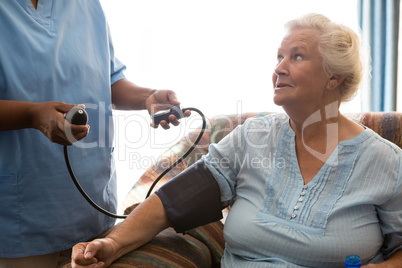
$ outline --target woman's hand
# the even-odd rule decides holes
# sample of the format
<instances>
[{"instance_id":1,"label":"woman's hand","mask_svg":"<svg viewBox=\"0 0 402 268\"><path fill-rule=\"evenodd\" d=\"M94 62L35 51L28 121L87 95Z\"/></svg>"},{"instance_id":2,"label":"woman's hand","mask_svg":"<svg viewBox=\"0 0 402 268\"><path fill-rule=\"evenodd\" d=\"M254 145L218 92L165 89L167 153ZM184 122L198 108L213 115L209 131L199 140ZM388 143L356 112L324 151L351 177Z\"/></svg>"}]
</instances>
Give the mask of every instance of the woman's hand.
<instances>
[{"instance_id":1,"label":"woman's hand","mask_svg":"<svg viewBox=\"0 0 402 268\"><path fill-rule=\"evenodd\" d=\"M400 266L388 265L387 263L383 262L384 263L374 264L371 263L366 265L361 266L361 268L395 268L402 267L402 263Z\"/></svg>"},{"instance_id":2,"label":"woman's hand","mask_svg":"<svg viewBox=\"0 0 402 268\"><path fill-rule=\"evenodd\" d=\"M108 267L111 263L125 254L138 248L148 242L159 233L171 225L168 218L162 202L158 196L153 194L133 210L124 221L119 224L106 238L96 239L91 242L85 242L76 244L73 248L72 255L72 268L78 268L89 267L93 268Z\"/></svg>"},{"instance_id":3,"label":"woman's hand","mask_svg":"<svg viewBox=\"0 0 402 268\"><path fill-rule=\"evenodd\" d=\"M381 263L377 264L368 264L361 267L364 268L402 268L402 250L398 250L400 251L395 252L389 259Z\"/></svg>"},{"instance_id":4,"label":"woman's hand","mask_svg":"<svg viewBox=\"0 0 402 268\"><path fill-rule=\"evenodd\" d=\"M100 268L109 267L114 260L113 258L116 254L114 245L113 240L106 238L101 239L97 239L91 242L86 242L77 244L73 247L72 254L72 263L71 261L72 268L84 268L82 267Z\"/></svg>"},{"instance_id":5,"label":"woman's hand","mask_svg":"<svg viewBox=\"0 0 402 268\"><path fill-rule=\"evenodd\" d=\"M44 102L42 103L36 103L31 107L30 111L30 115L32 123L32 127L39 130L52 142L57 143L63 145L70 145L77 141L81 140L88 135L89 129L89 125L73 125L68 122L64 117L65 113L77 105L60 102ZM85 108L82 104L80 107Z\"/></svg>"}]
</instances>

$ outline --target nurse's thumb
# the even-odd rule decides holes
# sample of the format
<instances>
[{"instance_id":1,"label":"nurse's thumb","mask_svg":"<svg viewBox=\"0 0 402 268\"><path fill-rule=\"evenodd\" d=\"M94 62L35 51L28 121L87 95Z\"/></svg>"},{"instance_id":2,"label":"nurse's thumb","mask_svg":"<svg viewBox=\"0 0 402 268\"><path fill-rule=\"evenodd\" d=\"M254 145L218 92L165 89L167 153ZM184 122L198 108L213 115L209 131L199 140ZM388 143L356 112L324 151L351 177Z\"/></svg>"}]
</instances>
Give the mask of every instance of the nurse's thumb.
<instances>
[{"instance_id":1,"label":"nurse's thumb","mask_svg":"<svg viewBox=\"0 0 402 268\"><path fill-rule=\"evenodd\" d=\"M57 108L60 112L65 113L66 113L71 110L71 109L75 107L79 107L83 109L85 109L85 105L84 104L80 104L76 105L78 104L61 103Z\"/></svg>"}]
</instances>

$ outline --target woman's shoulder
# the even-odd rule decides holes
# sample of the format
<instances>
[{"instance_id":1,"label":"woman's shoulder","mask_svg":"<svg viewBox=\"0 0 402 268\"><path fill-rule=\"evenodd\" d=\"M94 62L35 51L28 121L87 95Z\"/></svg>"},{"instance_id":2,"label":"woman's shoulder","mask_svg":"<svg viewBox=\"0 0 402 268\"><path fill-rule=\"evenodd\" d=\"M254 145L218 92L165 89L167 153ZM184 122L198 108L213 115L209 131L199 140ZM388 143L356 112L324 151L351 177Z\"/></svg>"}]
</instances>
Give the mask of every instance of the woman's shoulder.
<instances>
[{"instance_id":1,"label":"woman's shoulder","mask_svg":"<svg viewBox=\"0 0 402 268\"><path fill-rule=\"evenodd\" d=\"M372 172L383 172L387 173L391 172L394 176L388 175L386 176L390 179L393 177L395 179L395 183L402 184L402 175L401 171L402 165L402 149L394 143L382 137L371 129L367 128L358 136L364 138L361 138L360 146L358 146L360 163L362 164L366 170L371 170L372 167L375 167L375 171L373 170Z\"/></svg>"},{"instance_id":2,"label":"woman's shoulder","mask_svg":"<svg viewBox=\"0 0 402 268\"><path fill-rule=\"evenodd\" d=\"M385 151L389 153L397 155L399 158L402 157L402 149L397 145L391 141L388 140L381 136L370 128L367 128L362 132L368 136L368 137L364 145L366 147L370 149L374 149L378 152Z\"/></svg>"}]
</instances>

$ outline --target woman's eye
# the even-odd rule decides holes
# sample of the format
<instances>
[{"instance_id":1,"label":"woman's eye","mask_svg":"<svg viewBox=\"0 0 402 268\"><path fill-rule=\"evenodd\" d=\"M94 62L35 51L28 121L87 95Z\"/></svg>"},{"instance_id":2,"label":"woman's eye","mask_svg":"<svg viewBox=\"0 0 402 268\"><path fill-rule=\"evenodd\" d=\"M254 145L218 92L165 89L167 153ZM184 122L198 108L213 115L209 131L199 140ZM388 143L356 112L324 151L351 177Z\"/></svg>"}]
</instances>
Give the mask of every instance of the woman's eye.
<instances>
[{"instance_id":1,"label":"woman's eye","mask_svg":"<svg viewBox=\"0 0 402 268\"><path fill-rule=\"evenodd\" d=\"M283 60L283 56L279 55L277 57L277 61L278 63L282 61Z\"/></svg>"},{"instance_id":2,"label":"woman's eye","mask_svg":"<svg viewBox=\"0 0 402 268\"><path fill-rule=\"evenodd\" d=\"M295 58L295 60L301 60L304 58L300 55L296 55Z\"/></svg>"}]
</instances>

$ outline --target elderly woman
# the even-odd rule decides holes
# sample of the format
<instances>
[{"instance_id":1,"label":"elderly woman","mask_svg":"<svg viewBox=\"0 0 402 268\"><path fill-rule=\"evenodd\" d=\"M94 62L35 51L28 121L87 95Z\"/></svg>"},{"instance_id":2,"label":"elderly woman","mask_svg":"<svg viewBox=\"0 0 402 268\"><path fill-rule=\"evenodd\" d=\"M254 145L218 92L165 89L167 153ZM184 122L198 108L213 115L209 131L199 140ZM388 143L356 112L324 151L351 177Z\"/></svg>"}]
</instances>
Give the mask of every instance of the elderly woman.
<instances>
[{"instance_id":1,"label":"elderly woman","mask_svg":"<svg viewBox=\"0 0 402 268\"><path fill-rule=\"evenodd\" d=\"M332 22L322 15L311 14L287 23L287 31L278 50L276 67L273 74L274 102L282 107L287 114L277 114L258 119L252 119L236 129L219 143L210 146L209 154L165 185L133 211L131 215L106 238L76 245L73 252L73 267L105 267L124 254L141 246L166 227L172 226L179 232L219 219L223 207L232 205L224 229L226 247L221 263L222 267L342 267L347 255L357 254L368 267L402 267L402 201L401 149L377 135L371 130L348 119L339 112L340 103L347 100L355 93L362 78L362 65L360 57L360 45L358 36L348 28Z\"/></svg>"}]
</instances>

